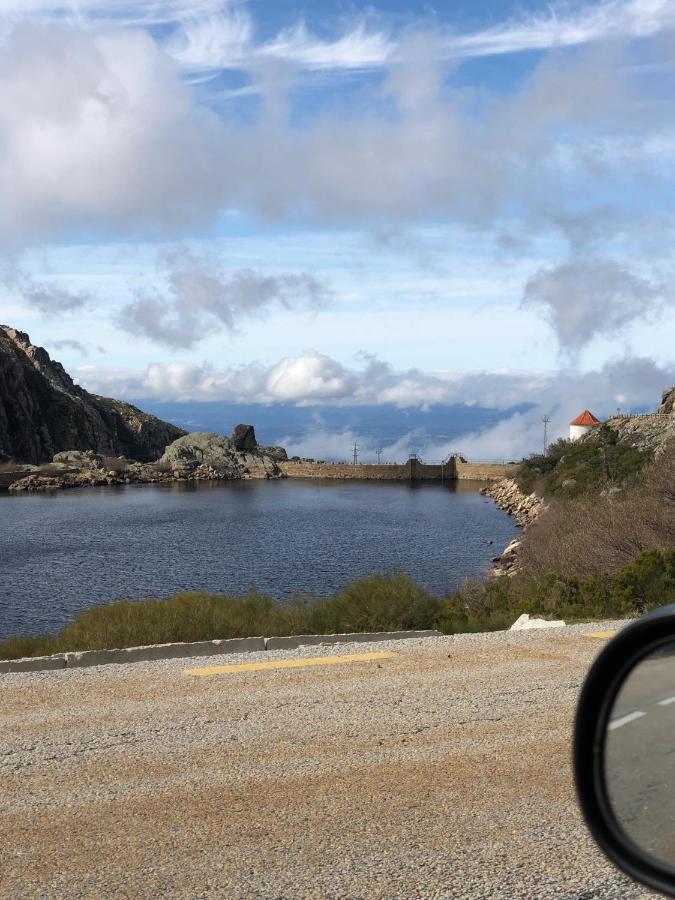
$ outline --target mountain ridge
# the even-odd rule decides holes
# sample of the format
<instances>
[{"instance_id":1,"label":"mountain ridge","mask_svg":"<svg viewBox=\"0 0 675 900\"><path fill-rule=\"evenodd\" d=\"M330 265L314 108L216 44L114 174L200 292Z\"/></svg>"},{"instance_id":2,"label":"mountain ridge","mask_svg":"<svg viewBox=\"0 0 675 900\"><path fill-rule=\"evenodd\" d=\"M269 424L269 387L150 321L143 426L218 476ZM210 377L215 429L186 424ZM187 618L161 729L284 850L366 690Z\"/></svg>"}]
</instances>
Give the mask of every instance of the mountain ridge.
<instances>
[{"instance_id":1,"label":"mountain ridge","mask_svg":"<svg viewBox=\"0 0 675 900\"><path fill-rule=\"evenodd\" d=\"M0 462L17 462L37 464L51 461L55 453L67 450L93 450L105 456L123 456L144 462L158 460L167 445L185 434L184 430L122 401L91 394L76 384L60 363L52 359L44 348L32 344L29 335L10 326L0 325Z\"/></svg>"}]
</instances>

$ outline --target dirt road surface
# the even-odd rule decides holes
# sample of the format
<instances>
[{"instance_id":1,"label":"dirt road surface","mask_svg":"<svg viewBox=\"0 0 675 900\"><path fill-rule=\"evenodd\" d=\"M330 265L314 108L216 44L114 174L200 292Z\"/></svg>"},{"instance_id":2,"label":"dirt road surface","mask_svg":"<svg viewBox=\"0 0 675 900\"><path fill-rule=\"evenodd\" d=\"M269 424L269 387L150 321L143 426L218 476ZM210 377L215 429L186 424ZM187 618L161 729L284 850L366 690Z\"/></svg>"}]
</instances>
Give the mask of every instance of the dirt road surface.
<instances>
[{"instance_id":1,"label":"dirt road surface","mask_svg":"<svg viewBox=\"0 0 675 900\"><path fill-rule=\"evenodd\" d=\"M570 766L571 728L575 703L584 674L604 640L586 636L611 624L530 632L477 635L260 653L198 660L201 667L247 663L249 668L210 674L186 674L195 660L176 660L35 674L0 675L0 897L5 898L345 898L633 898L654 896L617 873L594 847L576 808ZM334 664L251 670L250 663L311 659L323 656L355 656ZM364 652L389 655L360 659Z\"/></svg>"}]
</instances>

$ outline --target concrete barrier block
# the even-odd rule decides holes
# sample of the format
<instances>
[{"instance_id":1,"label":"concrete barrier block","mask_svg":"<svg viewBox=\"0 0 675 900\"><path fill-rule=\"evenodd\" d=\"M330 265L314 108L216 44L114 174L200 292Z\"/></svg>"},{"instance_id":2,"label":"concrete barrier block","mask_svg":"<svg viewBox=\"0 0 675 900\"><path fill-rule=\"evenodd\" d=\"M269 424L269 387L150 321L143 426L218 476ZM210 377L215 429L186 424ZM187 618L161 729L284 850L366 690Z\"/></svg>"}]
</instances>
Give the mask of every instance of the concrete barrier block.
<instances>
[{"instance_id":1,"label":"concrete barrier block","mask_svg":"<svg viewBox=\"0 0 675 900\"><path fill-rule=\"evenodd\" d=\"M253 637L186 643L177 643L108 650L97 650L65 653L66 664L69 668L161 660L216 655L228 653L239 653L261 651L265 651L265 641L263 637Z\"/></svg>"},{"instance_id":2,"label":"concrete barrier block","mask_svg":"<svg viewBox=\"0 0 675 900\"><path fill-rule=\"evenodd\" d=\"M272 637L265 639L266 650L296 649L302 646L359 642L368 643L404 639L410 639L442 636L441 632L434 630L421 630L417 631L386 632L374 633L354 633L315 635L298 635L282 637Z\"/></svg>"},{"instance_id":3,"label":"concrete barrier block","mask_svg":"<svg viewBox=\"0 0 675 900\"><path fill-rule=\"evenodd\" d=\"M66 660L64 654L51 656L26 658L11 660L0 661L0 673L31 672L49 671L66 668Z\"/></svg>"}]
</instances>

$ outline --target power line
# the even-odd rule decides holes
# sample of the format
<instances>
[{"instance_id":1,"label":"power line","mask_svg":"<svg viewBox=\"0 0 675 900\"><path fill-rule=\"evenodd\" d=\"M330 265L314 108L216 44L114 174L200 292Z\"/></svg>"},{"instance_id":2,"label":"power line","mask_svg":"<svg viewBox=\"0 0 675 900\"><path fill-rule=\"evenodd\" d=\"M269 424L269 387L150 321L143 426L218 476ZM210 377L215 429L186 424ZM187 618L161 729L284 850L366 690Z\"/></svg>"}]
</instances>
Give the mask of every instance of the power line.
<instances>
[{"instance_id":1,"label":"power line","mask_svg":"<svg viewBox=\"0 0 675 900\"><path fill-rule=\"evenodd\" d=\"M381 458L383 451L382 447L375 450L376 453L378 466L380 463L381 465Z\"/></svg>"},{"instance_id":2,"label":"power line","mask_svg":"<svg viewBox=\"0 0 675 900\"><path fill-rule=\"evenodd\" d=\"M544 431L544 455L546 455L548 446L547 441L547 427L550 420L549 415L544 415L543 419Z\"/></svg>"},{"instance_id":3,"label":"power line","mask_svg":"<svg viewBox=\"0 0 675 900\"><path fill-rule=\"evenodd\" d=\"M353 450L353 464L356 465L358 464L358 450L356 442L355 442Z\"/></svg>"}]
</instances>

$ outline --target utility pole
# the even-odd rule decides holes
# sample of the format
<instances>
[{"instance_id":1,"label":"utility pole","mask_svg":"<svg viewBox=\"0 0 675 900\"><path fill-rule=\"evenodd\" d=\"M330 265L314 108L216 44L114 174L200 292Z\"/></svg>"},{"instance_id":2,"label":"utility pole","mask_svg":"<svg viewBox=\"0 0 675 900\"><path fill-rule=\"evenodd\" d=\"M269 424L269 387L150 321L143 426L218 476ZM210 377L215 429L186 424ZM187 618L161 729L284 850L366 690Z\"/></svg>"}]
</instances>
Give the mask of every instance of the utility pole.
<instances>
[{"instance_id":1,"label":"utility pole","mask_svg":"<svg viewBox=\"0 0 675 900\"><path fill-rule=\"evenodd\" d=\"M544 415L543 419L544 431L544 455L546 455L548 446L547 441L547 427L550 420L549 415Z\"/></svg>"},{"instance_id":2,"label":"utility pole","mask_svg":"<svg viewBox=\"0 0 675 900\"><path fill-rule=\"evenodd\" d=\"M374 452L376 452L377 458L377 464L380 465L381 463L381 457L383 452L383 448L379 448Z\"/></svg>"},{"instance_id":3,"label":"utility pole","mask_svg":"<svg viewBox=\"0 0 675 900\"><path fill-rule=\"evenodd\" d=\"M355 442L353 450L353 464L356 465L358 464L358 450L356 442Z\"/></svg>"}]
</instances>

